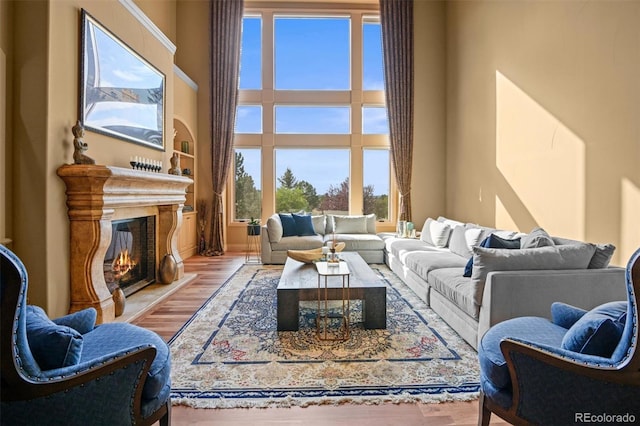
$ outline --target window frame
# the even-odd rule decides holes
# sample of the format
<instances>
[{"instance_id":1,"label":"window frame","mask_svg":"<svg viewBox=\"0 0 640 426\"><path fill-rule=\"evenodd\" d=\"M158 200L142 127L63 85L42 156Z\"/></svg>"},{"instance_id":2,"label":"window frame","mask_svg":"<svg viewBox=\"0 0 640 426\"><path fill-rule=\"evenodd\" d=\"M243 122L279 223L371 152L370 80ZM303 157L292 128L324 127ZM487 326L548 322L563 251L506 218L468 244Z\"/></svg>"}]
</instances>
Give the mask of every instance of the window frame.
<instances>
[{"instance_id":1,"label":"window frame","mask_svg":"<svg viewBox=\"0 0 640 426\"><path fill-rule=\"evenodd\" d=\"M390 149L389 134L363 134L362 107L386 107L384 90L363 90L363 23L379 22L379 11L377 5L371 4L351 5L345 8L339 4L305 4L297 3L291 7L278 3L247 3L245 5L244 17L262 17L262 89L243 89L238 91L238 106L249 105L262 105L262 134L234 134L234 148L260 148L262 152L261 182L262 198L263 222L275 209L275 196L278 176L275 175L275 150L279 148L316 149L346 148L350 150L350 193L349 214L363 214L364 149ZM351 90L274 90L274 18L282 16L293 17L349 17L351 21L350 29L351 41ZM275 133L275 106L349 106L351 113L351 134L303 134ZM395 223L397 216L397 202L398 196L391 155L389 151L389 208L388 219L379 222L387 225ZM227 225L238 226L245 224L235 218L233 179L228 179Z\"/></svg>"}]
</instances>

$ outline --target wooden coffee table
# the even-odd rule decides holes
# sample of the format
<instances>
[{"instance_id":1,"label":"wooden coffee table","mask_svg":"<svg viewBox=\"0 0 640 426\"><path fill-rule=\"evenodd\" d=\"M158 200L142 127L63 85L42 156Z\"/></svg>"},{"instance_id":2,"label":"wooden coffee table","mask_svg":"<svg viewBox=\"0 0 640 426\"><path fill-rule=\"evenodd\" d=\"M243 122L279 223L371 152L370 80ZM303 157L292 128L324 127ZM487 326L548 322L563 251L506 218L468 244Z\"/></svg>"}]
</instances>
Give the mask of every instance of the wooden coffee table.
<instances>
[{"instance_id":1,"label":"wooden coffee table","mask_svg":"<svg viewBox=\"0 0 640 426\"><path fill-rule=\"evenodd\" d=\"M314 264L306 264L287 257L284 269L277 288L277 331L297 331L299 327L299 301L318 301L318 273ZM362 309L363 324L365 329L386 329L386 285L360 256L357 252L340 252L340 258L348 263L350 273L349 300L363 300ZM328 284L327 295L327 300L343 300L342 282L337 281Z\"/></svg>"}]
</instances>

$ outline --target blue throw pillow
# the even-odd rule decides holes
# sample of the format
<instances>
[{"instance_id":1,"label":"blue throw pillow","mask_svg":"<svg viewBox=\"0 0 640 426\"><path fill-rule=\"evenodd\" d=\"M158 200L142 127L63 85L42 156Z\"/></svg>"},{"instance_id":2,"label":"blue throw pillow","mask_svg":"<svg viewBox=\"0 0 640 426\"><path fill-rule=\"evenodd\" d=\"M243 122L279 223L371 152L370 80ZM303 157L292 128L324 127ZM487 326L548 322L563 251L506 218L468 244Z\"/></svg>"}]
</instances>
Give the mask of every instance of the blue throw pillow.
<instances>
[{"instance_id":1,"label":"blue throw pillow","mask_svg":"<svg viewBox=\"0 0 640 426\"><path fill-rule=\"evenodd\" d=\"M26 324L27 338L32 355L42 370L48 370L75 365L79 362L81 356L83 343L83 338L81 334L72 328L65 326L58 325L49 319L43 309L37 306L28 305L26 312Z\"/></svg>"},{"instance_id":2,"label":"blue throw pillow","mask_svg":"<svg viewBox=\"0 0 640 426\"><path fill-rule=\"evenodd\" d=\"M296 223L291 214L284 214L280 213L279 216L282 224L283 232L282 237L295 236L297 235Z\"/></svg>"},{"instance_id":3,"label":"blue throw pillow","mask_svg":"<svg viewBox=\"0 0 640 426\"><path fill-rule=\"evenodd\" d=\"M561 345L562 348L576 352L609 358L612 354L620 340L625 324L627 308L627 301L623 302L612 302L606 303L595 308L585 314L571 326L563 338Z\"/></svg>"},{"instance_id":4,"label":"blue throw pillow","mask_svg":"<svg viewBox=\"0 0 640 426\"><path fill-rule=\"evenodd\" d=\"M486 248L513 249L520 249L520 238L512 239L505 239L498 236L494 234L491 234L481 242L479 246ZM465 269L463 276L466 277L471 277L472 273L473 261L473 256L471 256L466 264Z\"/></svg>"},{"instance_id":5,"label":"blue throw pillow","mask_svg":"<svg viewBox=\"0 0 640 426\"><path fill-rule=\"evenodd\" d=\"M296 229L296 235L301 236L311 236L316 235L315 229L314 229L311 216L310 215L306 215L292 214L295 223Z\"/></svg>"},{"instance_id":6,"label":"blue throw pillow","mask_svg":"<svg viewBox=\"0 0 640 426\"><path fill-rule=\"evenodd\" d=\"M585 315L588 311L571 305L560 302L554 302L551 306L551 315L553 323L567 329L571 328L581 317Z\"/></svg>"}]
</instances>

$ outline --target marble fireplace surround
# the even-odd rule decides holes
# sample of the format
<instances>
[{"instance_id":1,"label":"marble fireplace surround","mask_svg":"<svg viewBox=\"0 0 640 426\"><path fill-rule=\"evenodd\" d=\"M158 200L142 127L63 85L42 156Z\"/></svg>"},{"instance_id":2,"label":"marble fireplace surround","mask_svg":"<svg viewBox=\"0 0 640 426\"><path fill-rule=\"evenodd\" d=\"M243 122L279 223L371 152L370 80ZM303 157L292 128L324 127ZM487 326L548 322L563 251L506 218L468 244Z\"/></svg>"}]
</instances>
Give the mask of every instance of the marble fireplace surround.
<instances>
[{"instance_id":1,"label":"marble fireplace surround","mask_svg":"<svg viewBox=\"0 0 640 426\"><path fill-rule=\"evenodd\" d=\"M182 210L185 200L186 189L193 181L187 177L100 165L74 165L62 165L56 172L66 184L67 205L70 224L70 313L93 306L98 312L98 323L115 321L115 307L104 277L103 262L111 241L112 231L112 221L116 220L147 216L156 216L156 277L159 263L166 253L172 253L178 265L177 280L184 276L184 265L177 248L178 236L182 221Z\"/></svg>"}]
</instances>

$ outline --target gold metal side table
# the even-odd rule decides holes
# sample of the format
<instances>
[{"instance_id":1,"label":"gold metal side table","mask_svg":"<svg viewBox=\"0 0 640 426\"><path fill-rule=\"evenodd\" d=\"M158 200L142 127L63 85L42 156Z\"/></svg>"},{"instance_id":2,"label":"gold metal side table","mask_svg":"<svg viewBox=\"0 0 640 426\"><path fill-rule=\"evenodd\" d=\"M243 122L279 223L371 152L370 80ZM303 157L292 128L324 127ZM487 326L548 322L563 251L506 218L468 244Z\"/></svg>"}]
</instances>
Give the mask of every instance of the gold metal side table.
<instances>
[{"instance_id":1,"label":"gold metal side table","mask_svg":"<svg viewBox=\"0 0 640 426\"><path fill-rule=\"evenodd\" d=\"M324 262L316 262L316 266L318 274L318 284L317 315L316 320L317 336L319 340L330 341L339 341L348 340L350 336L349 318L350 308L350 271L347 263L343 261L334 263ZM329 309L328 300L341 300L342 304L342 315L333 316L329 314ZM333 336L328 333L330 319L340 319L341 325ZM329 278L341 278L341 285L336 285L335 283L329 284ZM341 293L341 297L330 296L329 292L336 292Z\"/></svg>"},{"instance_id":2,"label":"gold metal side table","mask_svg":"<svg viewBox=\"0 0 640 426\"><path fill-rule=\"evenodd\" d=\"M254 234L249 229L247 233L246 248L245 263L261 263L261 248L260 246L261 242L261 238L260 233Z\"/></svg>"}]
</instances>

